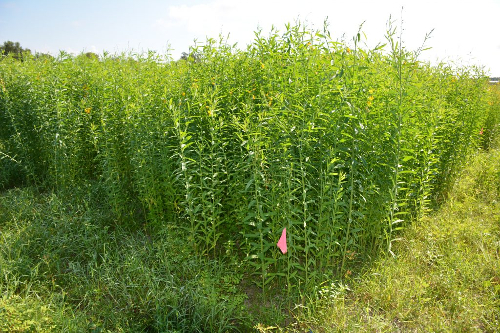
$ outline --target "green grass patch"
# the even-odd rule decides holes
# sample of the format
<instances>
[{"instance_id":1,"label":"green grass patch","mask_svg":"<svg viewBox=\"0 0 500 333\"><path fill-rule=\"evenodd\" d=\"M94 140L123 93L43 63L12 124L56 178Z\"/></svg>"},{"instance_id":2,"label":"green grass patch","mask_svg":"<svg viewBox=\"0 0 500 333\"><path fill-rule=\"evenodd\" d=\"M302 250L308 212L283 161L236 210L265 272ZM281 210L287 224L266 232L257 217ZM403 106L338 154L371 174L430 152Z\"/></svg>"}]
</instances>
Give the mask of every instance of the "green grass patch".
<instances>
[{"instance_id":1,"label":"green grass patch","mask_svg":"<svg viewBox=\"0 0 500 333\"><path fill-rule=\"evenodd\" d=\"M169 228L153 236L145 230L124 230L118 226L112 227L113 222L95 206L90 209L78 204L63 202L55 194L40 194L28 188L4 192L0 198L0 228L2 237L0 241L0 293L0 321L2 331L17 332L39 331L44 332L62 331L123 332L155 331L184 332L223 332L244 328L247 315L244 309L245 295L237 288L243 276L238 273L236 263L195 256L181 231Z\"/></svg>"}]
</instances>

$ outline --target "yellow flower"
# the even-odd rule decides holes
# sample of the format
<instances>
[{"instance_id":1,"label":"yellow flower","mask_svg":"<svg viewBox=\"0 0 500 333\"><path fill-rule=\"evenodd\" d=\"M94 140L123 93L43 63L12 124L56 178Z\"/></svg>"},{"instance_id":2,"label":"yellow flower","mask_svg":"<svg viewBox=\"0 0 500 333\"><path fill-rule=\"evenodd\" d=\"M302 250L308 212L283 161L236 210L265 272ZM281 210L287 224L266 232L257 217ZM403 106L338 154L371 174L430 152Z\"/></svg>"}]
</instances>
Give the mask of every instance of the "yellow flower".
<instances>
[{"instance_id":1,"label":"yellow flower","mask_svg":"<svg viewBox=\"0 0 500 333\"><path fill-rule=\"evenodd\" d=\"M347 53L351 53L351 49L348 47L347 46L346 51Z\"/></svg>"},{"instance_id":2,"label":"yellow flower","mask_svg":"<svg viewBox=\"0 0 500 333\"><path fill-rule=\"evenodd\" d=\"M261 64L261 68L264 69L265 67L265 66L262 62Z\"/></svg>"},{"instance_id":3,"label":"yellow flower","mask_svg":"<svg viewBox=\"0 0 500 333\"><path fill-rule=\"evenodd\" d=\"M86 114L90 114L91 110L91 108L89 107L87 108L85 108L85 112Z\"/></svg>"}]
</instances>

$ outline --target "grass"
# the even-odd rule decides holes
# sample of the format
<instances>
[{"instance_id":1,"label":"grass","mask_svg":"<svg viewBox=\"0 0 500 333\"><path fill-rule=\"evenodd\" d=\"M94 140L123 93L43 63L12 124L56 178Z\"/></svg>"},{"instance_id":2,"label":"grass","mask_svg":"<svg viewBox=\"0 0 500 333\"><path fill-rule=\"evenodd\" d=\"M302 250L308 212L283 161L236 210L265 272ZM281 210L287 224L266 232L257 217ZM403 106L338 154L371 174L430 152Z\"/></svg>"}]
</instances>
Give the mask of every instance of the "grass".
<instances>
[{"instance_id":1,"label":"grass","mask_svg":"<svg viewBox=\"0 0 500 333\"><path fill-rule=\"evenodd\" d=\"M394 246L395 256L384 256L363 267L358 275L341 283L323 287L318 294L318 298L297 312L299 332L311 327L313 332L398 332L498 332L500 325L500 149L478 153L456 183L447 202L438 210L413 224L403 233Z\"/></svg>"},{"instance_id":2,"label":"grass","mask_svg":"<svg viewBox=\"0 0 500 333\"><path fill-rule=\"evenodd\" d=\"M1 227L0 262L1 273L0 282L0 331L19 332L31 331L98 332L164 331L217 332L230 331L242 325L245 314L242 309L245 296L235 287L241 282L242 276L234 272L230 264L195 256L182 240L179 230L170 230L153 237L144 230L125 230L118 227L111 228L109 218L96 207L87 208L83 205L61 202L55 194L38 193L29 188L5 191L0 198Z\"/></svg>"}]
</instances>

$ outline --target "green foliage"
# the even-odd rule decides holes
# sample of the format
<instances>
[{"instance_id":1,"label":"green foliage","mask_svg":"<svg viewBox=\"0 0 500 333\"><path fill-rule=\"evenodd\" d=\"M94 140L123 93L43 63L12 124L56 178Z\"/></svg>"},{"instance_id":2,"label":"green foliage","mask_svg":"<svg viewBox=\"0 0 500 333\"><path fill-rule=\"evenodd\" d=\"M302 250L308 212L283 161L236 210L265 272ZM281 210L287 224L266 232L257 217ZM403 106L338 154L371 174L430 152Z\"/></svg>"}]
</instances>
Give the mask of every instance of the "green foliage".
<instances>
[{"instance_id":1,"label":"green foliage","mask_svg":"<svg viewBox=\"0 0 500 333\"><path fill-rule=\"evenodd\" d=\"M332 283L319 287L316 296L296 311L296 331L301 332L311 329L315 332L356 332L377 331L382 332L405 331L456 331L465 332L474 331L497 332L500 325L500 219L500 172L500 152L497 148L476 155L471 159L449 195L448 201L435 213L423 218L403 232L393 249L395 256L384 256L364 267L358 275L341 283Z\"/></svg>"},{"instance_id":2,"label":"green foliage","mask_svg":"<svg viewBox=\"0 0 500 333\"><path fill-rule=\"evenodd\" d=\"M245 50L237 50L221 38L190 49L186 61L170 61L153 53L116 57L72 57L62 52L57 59L27 59L22 63L8 57L0 63L0 138L1 156L0 187L11 187L25 182L71 197L76 189L89 195L97 185L103 203L122 227L136 229L145 221L155 233L178 227L196 254L216 258L222 254L225 244L234 244L233 252L244 260L248 273L264 294L281 293L295 296L335 276L347 276L352 255L367 259L382 251L390 251L400 229L446 197L466 157L480 146L487 147L499 121L498 105L483 73L475 68L453 68L443 63L435 68L418 60L421 49L414 52L404 49L392 26L387 33L387 52L383 45L372 50L360 49L361 32L348 44L334 41L327 30L314 32L299 24L282 31L272 30L267 38L257 31L254 42ZM282 256L275 244L285 226L288 232L289 253Z\"/></svg>"}]
</instances>

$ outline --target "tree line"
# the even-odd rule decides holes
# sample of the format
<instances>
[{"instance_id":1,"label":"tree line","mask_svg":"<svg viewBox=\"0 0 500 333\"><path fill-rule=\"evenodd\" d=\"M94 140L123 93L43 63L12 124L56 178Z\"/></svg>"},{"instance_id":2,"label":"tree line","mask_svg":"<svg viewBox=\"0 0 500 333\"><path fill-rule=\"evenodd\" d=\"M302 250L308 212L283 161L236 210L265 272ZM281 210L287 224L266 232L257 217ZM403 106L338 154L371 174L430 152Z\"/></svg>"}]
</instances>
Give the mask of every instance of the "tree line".
<instances>
[{"instance_id":1,"label":"tree line","mask_svg":"<svg viewBox=\"0 0 500 333\"><path fill-rule=\"evenodd\" d=\"M32 56L33 54L31 50L27 48L22 47L19 42L5 41L0 47L0 56L7 56L11 54L13 58L23 61L23 56ZM194 62L200 62L200 56L198 53L194 52L187 53L183 52L179 60L182 60ZM54 57L47 53L36 52L34 55L37 58L47 58L54 59ZM88 58L100 59L99 55L93 52L87 52L80 55Z\"/></svg>"},{"instance_id":2,"label":"tree line","mask_svg":"<svg viewBox=\"0 0 500 333\"><path fill-rule=\"evenodd\" d=\"M22 47L19 42L5 41L0 47L0 55L4 56L8 56L9 54L14 58L22 61L24 56L32 56L33 54L31 50L27 48ZM37 58L47 58L54 59L54 57L47 53L37 52L33 55ZM89 58L94 58L99 59L98 55L92 52L87 52L83 54L83 55Z\"/></svg>"}]
</instances>

